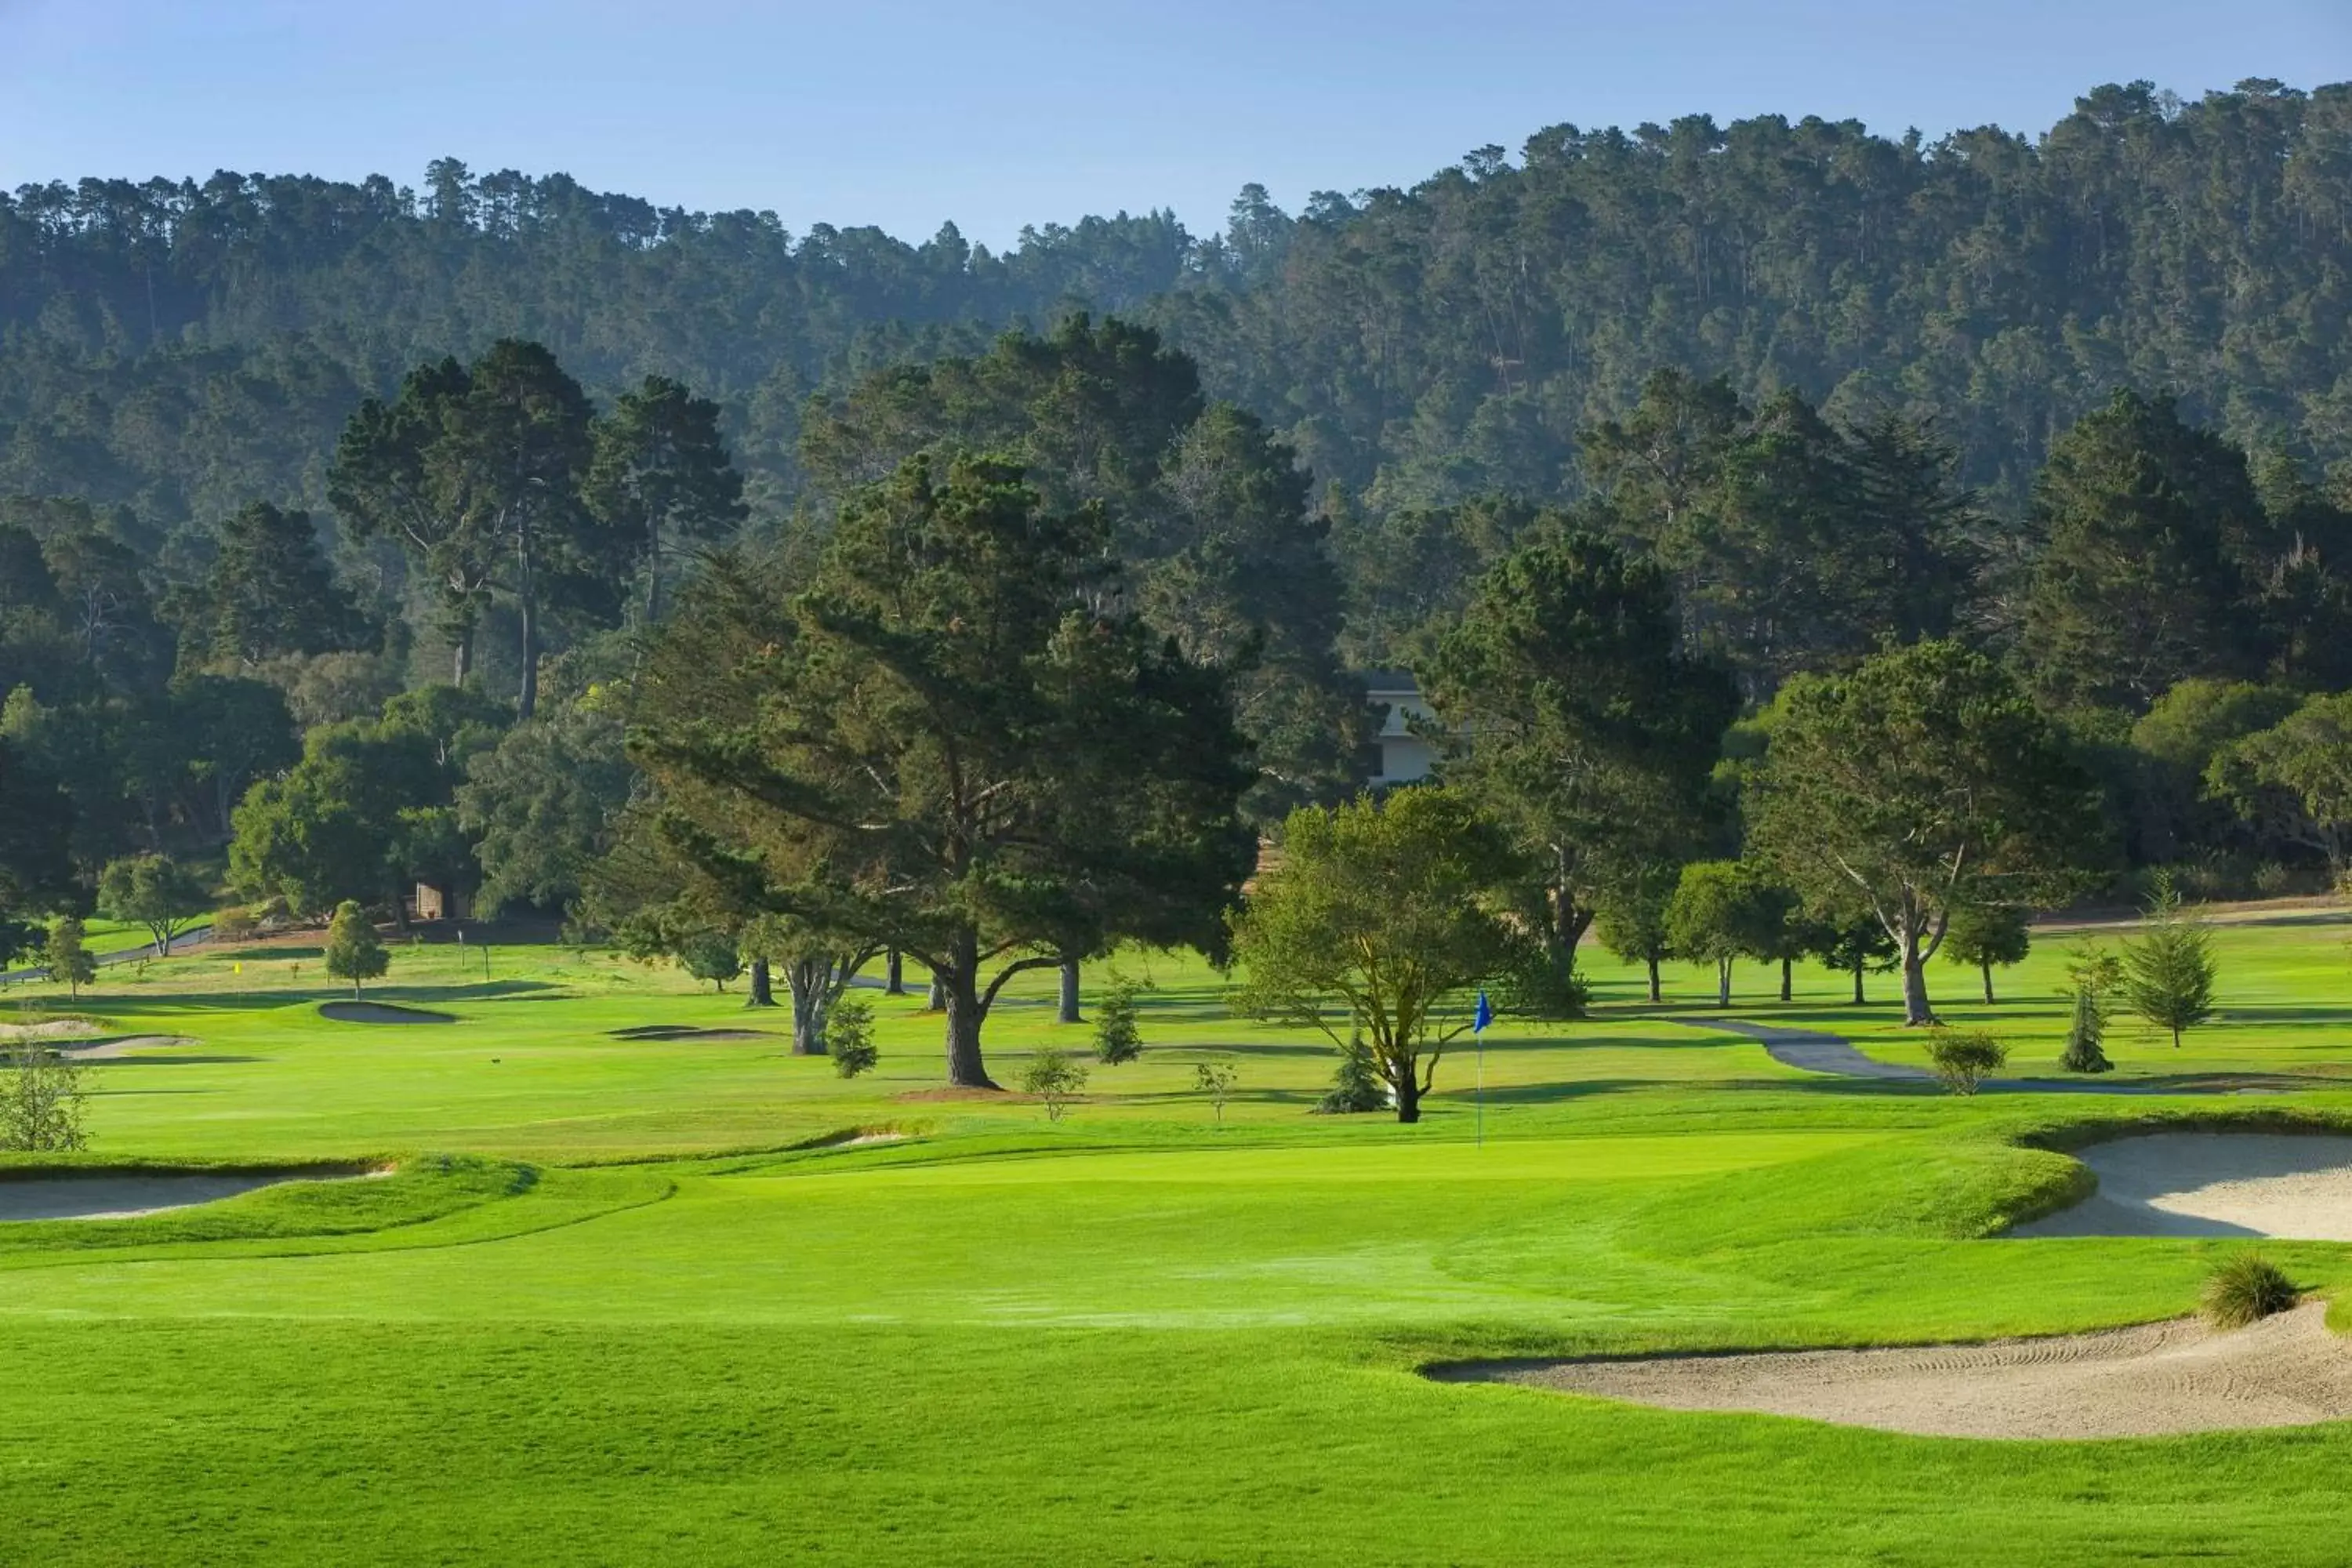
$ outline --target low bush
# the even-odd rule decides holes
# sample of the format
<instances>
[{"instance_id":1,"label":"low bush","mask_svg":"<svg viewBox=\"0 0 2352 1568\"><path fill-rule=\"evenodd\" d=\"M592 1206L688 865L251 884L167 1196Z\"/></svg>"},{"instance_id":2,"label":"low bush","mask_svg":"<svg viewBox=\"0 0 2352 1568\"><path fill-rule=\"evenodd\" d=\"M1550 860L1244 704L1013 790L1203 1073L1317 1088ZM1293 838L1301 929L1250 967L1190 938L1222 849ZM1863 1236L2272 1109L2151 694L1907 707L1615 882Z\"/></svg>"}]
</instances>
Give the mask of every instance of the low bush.
<instances>
[{"instance_id":1,"label":"low bush","mask_svg":"<svg viewBox=\"0 0 2352 1568\"><path fill-rule=\"evenodd\" d=\"M212 920L212 933L215 942L250 940L259 931L259 922L250 910L241 907L219 910Z\"/></svg>"},{"instance_id":2,"label":"low bush","mask_svg":"<svg viewBox=\"0 0 2352 1568\"><path fill-rule=\"evenodd\" d=\"M2007 1049L1988 1033L1979 1030L1938 1030L1927 1047L1935 1073L1948 1091L1959 1095L1972 1095L1984 1077L2007 1063Z\"/></svg>"},{"instance_id":3,"label":"low bush","mask_svg":"<svg viewBox=\"0 0 2352 1568\"><path fill-rule=\"evenodd\" d=\"M2242 1252L2226 1260L2208 1279L2201 1303L2202 1314L2215 1328L2237 1329L2295 1306L2300 1293L2282 1270L2257 1252Z\"/></svg>"}]
</instances>

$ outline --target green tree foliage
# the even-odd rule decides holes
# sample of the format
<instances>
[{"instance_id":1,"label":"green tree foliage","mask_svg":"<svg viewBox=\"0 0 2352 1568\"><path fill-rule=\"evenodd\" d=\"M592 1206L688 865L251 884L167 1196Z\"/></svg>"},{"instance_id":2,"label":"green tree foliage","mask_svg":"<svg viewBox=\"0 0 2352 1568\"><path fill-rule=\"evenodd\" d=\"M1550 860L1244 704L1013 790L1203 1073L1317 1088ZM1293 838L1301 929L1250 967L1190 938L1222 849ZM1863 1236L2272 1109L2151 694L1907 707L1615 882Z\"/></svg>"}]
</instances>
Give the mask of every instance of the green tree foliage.
<instances>
[{"instance_id":1,"label":"green tree foliage","mask_svg":"<svg viewBox=\"0 0 2352 1568\"><path fill-rule=\"evenodd\" d=\"M1777 958L1784 942L1794 898L1752 866L1732 861L1703 861L1684 866L1663 918L1669 950L1685 959L1715 963L1717 978L1717 1006L1730 1005L1733 965L1739 957Z\"/></svg>"},{"instance_id":2,"label":"green tree foliage","mask_svg":"<svg viewBox=\"0 0 2352 1568\"><path fill-rule=\"evenodd\" d=\"M1964 905L1950 910L1942 952L1948 962L1979 969L1982 979L1985 1005L1995 1005L1992 968L2021 963L2031 949L2030 932L2024 911L2010 907Z\"/></svg>"},{"instance_id":3,"label":"green tree foliage","mask_svg":"<svg viewBox=\"0 0 2352 1568\"><path fill-rule=\"evenodd\" d=\"M1097 1001L1095 1011L1095 1044L1097 1058L1105 1065L1120 1065L1138 1059L1143 1048L1136 1001L1138 987L1124 976L1114 976Z\"/></svg>"},{"instance_id":4,"label":"green tree foliage","mask_svg":"<svg viewBox=\"0 0 2352 1568\"><path fill-rule=\"evenodd\" d=\"M741 557L719 559L686 595L646 666L630 750L662 790L670 840L747 909L790 915L843 942L899 949L922 960L945 993L949 1081L989 1088L980 1036L988 1007L1012 975L1123 938L1220 946L1218 918L1252 865L1255 845L1234 805L1249 779L1222 676L1163 645L1100 591L1116 580L1099 511L1048 511L1015 468L994 459L957 458L941 476L919 460L849 500L808 592L793 597Z\"/></svg>"},{"instance_id":5,"label":"green tree foliage","mask_svg":"<svg viewBox=\"0 0 2352 1568\"><path fill-rule=\"evenodd\" d=\"M362 996L365 981L382 976L388 970L389 955L377 936L374 926L359 902L346 900L336 906L327 931L323 958L328 975L352 982L354 999Z\"/></svg>"},{"instance_id":6,"label":"green tree foliage","mask_svg":"<svg viewBox=\"0 0 2352 1568\"><path fill-rule=\"evenodd\" d=\"M168 856L152 853L112 861L104 868L99 885L99 910L110 919L142 925L150 932L158 959L168 955L173 939L213 904L212 890L203 880Z\"/></svg>"},{"instance_id":7,"label":"green tree foliage","mask_svg":"<svg viewBox=\"0 0 2352 1568\"><path fill-rule=\"evenodd\" d=\"M593 430L593 456L585 482L586 502L607 528L633 540L642 587L642 619L648 626L661 619L664 584L679 550L719 541L740 527L748 514L742 500L743 485L720 434L720 408L671 378L648 375L637 388L623 394Z\"/></svg>"},{"instance_id":8,"label":"green tree foliage","mask_svg":"<svg viewBox=\"0 0 2352 1568\"><path fill-rule=\"evenodd\" d=\"M473 628L493 595L512 607L518 637L519 716L533 716L547 613L553 606L607 610L630 543L597 520L582 498L593 445L590 401L546 348L535 342L503 338L468 367L447 359L413 370L390 405L371 398L352 416L338 443L329 485L333 505L358 536L396 539L438 589L456 651L453 683L463 688L469 674Z\"/></svg>"},{"instance_id":9,"label":"green tree foliage","mask_svg":"<svg viewBox=\"0 0 2352 1568\"><path fill-rule=\"evenodd\" d=\"M85 945L85 925L79 917L68 914L58 917L49 925L40 955L49 981L68 984L72 998L78 1001L80 989L96 979L97 961Z\"/></svg>"},{"instance_id":10,"label":"green tree foliage","mask_svg":"<svg viewBox=\"0 0 2352 1568\"><path fill-rule=\"evenodd\" d=\"M1874 656L1848 676L1801 678L1783 691L1770 721L1769 751L1750 782L1749 819L1759 849L1800 892L1833 908L1844 900L1866 907L1898 949L1908 1023L1933 1021L1923 965L1942 942L1952 911L1971 906L2034 907L2060 901L2081 886L2107 837L2095 788L2045 718L2001 669L1986 658L1951 643L1930 641Z\"/></svg>"},{"instance_id":11,"label":"green tree foliage","mask_svg":"<svg viewBox=\"0 0 2352 1568\"><path fill-rule=\"evenodd\" d=\"M226 519L214 535L217 554L201 582L164 606L180 623L182 666L196 668L218 663L247 670L271 658L367 647L376 639L350 592L337 583L322 553L309 513L257 502Z\"/></svg>"},{"instance_id":12,"label":"green tree foliage","mask_svg":"<svg viewBox=\"0 0 2352 1568\"><path fill-rule=\"evenodd\" d=\"M2141 710L2184 678L2259 674L2269 651L2259 632L2257 574L2269 528L2241 450L2182 421L2173 401L2125 391L2055 440L2034 484L2030 525L2037 542L2019 631L2021 647L2041 687L2063 699L2116 704Z\"/></svg>"},{"instance_id":13,"label":"green tree foliage","mask_svg":"<svg viewBox=\"0 0 2352 1568\"><path fill-rule=\"evenodd\" d=\"M2301 698L2285 687L2193 678L2170 688L2130 729L2130 743L2137 765L2129 769L2111 768L2126 796L2123 805L2137 859L2160 863L2182 858L2193 847L2228 842L2238 808L2230 798L2233 785L2250 782L2231 769L2216 775L2215 761L2235 742L2280 723L2300 705Z\"/></svg>"},{"instance_id":14,"label":"green tree foliage","mask_svg":"<svg viewBox=\"0 0 2352 1568\"><path fill-rule=\"evenodd\" d=\"M1884 973L1895 967L1899 952L1874 914L1850 899L1839 898L1825 913L1818 905L1806 910L1801 916L1806 951L1826 966L1852 977L1852 1005L1866 1005L1866 974L1872 972Z\"/></svg>"},{"instance_id":15,"label":"green tree foliage","mask_svg":"<svg viewBox=\"0 0 2352 1568\"><path fill-rule=\"evenodd\" d=\"M1519 863L1507 838L1451 790L1423 786L1329 808L1301 807L1285 824L1281 863L1262 877L1245 907L1233 918L1234 949L1246 976L1235 1002L1247 1014L1317 1027L1340 1047L1360 1038L1381 1081L1393 1093L1400 1121L1415 1122L1448 1043L1469 1027L1470 1016L1457 1004L1475 986L1517 972L1526 963L1525 940L1502 906ZM1347 1015L1344 1035L1329 1011L1336 1004Z\"/></svg>"},{"instance_id":16,"label":"green tree foliage","mask_svg":"<svg viewBox=\"0 0 2352 1568\"><path fill-rule=\"evenodd\" d=\"M845 998L834 1006L825 1021L824 1038L825 1049L840 1077L850 1079L872 1069L878 1064L878 1049L873 1038L873 1005L861 998Z\"/></svg>"},{"instance_id":17,"label":"green tree foliage","mask_svg":"<svg viewBox=\"0 0 2352 1568\"><path fill-rule=\"evenodd\" d=\"M616 693L593 686L575 700L543 707L534 719L518 723L488 746L472 751L453 797L462 829L474 837L482 876L476 906L488 915L515 903L558 910L579 898L587 868L612 847L614 827L631 795L635 775L623 752L624 724Z\"/></svg>"},{"instance_id":18,"label":"green tree foliage","mask_svg":"<svg viewBox=\"0 0 2352 1568\"><path fill-rule=\"evenodd\" d=\"M736 938L720 931L700 931L687 936L675 944L675 954L680 966L696 979L712 983L717 991L724 993L727 982L741 974L744 966Z\"/></svg>"},{"instance_id":19,"label":"green tree foliage","mask_svg":"<svg viewBox=\"0 0 2352 1568\"><path fill-rule=\"evenodd\" d=\"M1621 960L1645 965L1648 1000L1654 1005L1663 1001L1660 963L1674 953L1666 925L1666 912L1680 878L1681 867L1664 861L1648 864L1603 886L1596 901L1594 929L1602 944Z\"/></svg>"},{"instance_id":20,"label":"green tree foliage","mask_svg":"<svg viewBox=\"0 0 2352 1568\"><path fill-rule=\"evenodd\" d=\"M2238 737L2215 750L2205 774L2210 790L2262 829L2269 839L2320 852L2339 880L2352 866L2352 693L2312 697L2268 728Z\"/></svg>"},{"instance_id":21,"label":"green tree foliage","mask_svg":"<svg viewBox=\"0 0 2352 1568\"><path fill-rule=\"evenodd\" d=\"M2124 942L2121 957L2121 991L2128 1005L2154 1026L2168 1031L2174 1048L2179 1049L2184 1031L2208 1021L2213 1015L2218 966L2210 931L2201 919L2183 906L2178 891L2168 879L2159 879L2139 938Z\"/></svg>"},{"instance_id":22,"label":"green tree foliage","mask_svg":"<svg viewBox=\"0 0 2352 1568\"><path fill-rule=\"evenodd\" d=\"M1205 405L1193 363L1132 322L1071 316L1048 337L1008 333L984 357L956 357L879 373L812 408L800 455L822 500L883 477L916 454L962 447L1013 455L1050 508L1103 505L1112 551L1130 565L1131 591L1146 622L1193 659L1227 668L1235 714L1262 773L1244 806L1254 820L1269 825L1302 800L1335 798L1357 782L1360 747L1370 738L1361 689L1339 668L1336 653L1342 609L1338 572L1325 546L1326 521L1307 507L1311 482L1294 452L1254 416L1230 405Z\"/></svg>"},{"instance_id":23,"label":"green tree foliage","mask_svg":"<svg viewBox=\"0 0 2352 1568\"><path fill-rule=\"evenodd\" d=\"M1797 670L1852 661L1885 637L1906 640L1952 630L1979 558L1974 500L1955 484L1956 455L1924 426L1889 414L1853 429L1834 425L1801 394L1787 390L1751 411L1722 379L1704 383L1678 371L1661 371L1645 382L1640 402L1622 421L1604 421L1581 436L1586 468L1602 490L1601 514L1613 530L1639 542L1674 574L1689 636L1727 659L1752 692L1766 693Z\"/></svg>"},{"instance_id":24,"label":"green tree foliage","mask_svg":"<svg viewBox=\"0 0 2352 1568\"><path fill-rule=\"evenodd\" d=\"M282 776L256 783L233 815L234 834L229 848L230 882L249 898L282 897L297 910L316 914L351 899L399 907L411 879L460 890L475 884L478 866L454 801L470 755L494 742L496 710L477 695L441 686L406 694L389 702L380 720L323 726L306 735L300 761Z\"/></svg>"},{"instance_id":25,"label":"green tree foliage","mask_svg":"<svg viewBox=\"0 0 2352 1568\"><path fill-rule=\"evenodd\" d=\"M1543 538L1507 558L1481 581L1460 622L1440 637L1416 673L1443 729L1442 776L1508 829L1535 868L1548 960L1549 994L1561 1000L1574 996L1574 955L1605 889L1675 861L1699 830L1703 795L1723 731L1736 713L1736 694L1722 670L1682 655L1670 584L1662 570L1586 534Z\"/></svg>"},{"instance_id":26,"label":"green tree foliage","mask_svg":"<svg viewBox=\"0 0 2352 1568\"><path fill-rule=\"evenodd\" d=\"M2060 1063L2063 1070L2092 1076L2112 1070L2114 1065L2103 1049L2107 1019L2099 992L2088 986L2077 984L2070 992L2069 1024Z\"/></svg>"},{"instance_id":27,"label":"green tree foliage","mask_svg":"<svg viewBox=\"0 0 2352 1568\"><path fill-rule=\"evenodd\" d=\"M52 1048L36 1042L16 1042L0 1058L0 1152L75 1152L87 1149L89 1142L85 1115L86 1097L79 1066Z\"/></svg>"},{"instance_id":28,"label":"green tree foliage","mask_svg":"<svg viewBox=\"0 0 2352 1568\"><path fill-rule=\"evenodd\" d=\"M74 814L72 802L47 773L28 762L22 749L0 734L0 963L38 941L37 920L73 897L73 868L67 850Z\"/></svg>"},{"instance_id":29,"label":"green tree foliage","mask_svg":"<svg viewBox=\"0 0 2352 1568\"><path fill-rule=\"evenodd\" d=\"M1341 1047L1332 1088L1324 1094L1311 1111L1316 1114L1356 1114L1384 1110L1391 1104L1391 1095L1382 1081L1369 1049L1359 1030Z\"/></svg>"}]
</instances>

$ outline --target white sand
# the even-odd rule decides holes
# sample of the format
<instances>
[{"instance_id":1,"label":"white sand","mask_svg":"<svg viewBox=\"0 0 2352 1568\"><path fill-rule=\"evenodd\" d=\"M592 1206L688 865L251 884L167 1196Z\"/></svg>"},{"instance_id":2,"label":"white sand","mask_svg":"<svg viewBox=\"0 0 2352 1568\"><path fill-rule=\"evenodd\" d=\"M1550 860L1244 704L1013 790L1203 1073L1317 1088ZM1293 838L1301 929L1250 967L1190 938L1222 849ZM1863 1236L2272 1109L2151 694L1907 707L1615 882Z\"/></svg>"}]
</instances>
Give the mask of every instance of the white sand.
<instances>
[{"instance_id":1,"label":"white sand","mask_svg":"<svg viewBox=\"0 0 2352 1568\"><path fill-rule=\"evenodd\" d=\"M108 1219L132 1218L210 1203L291 1181L345 1180L391 1174L388 1168L352 1175L324 1175L315 1173L264 1173L98 1176L50 1176L0 1180L0 1222L58 1219Z\"/></svg>"},{"instance_id":2,"label":"white sand","mask_svg":"<svg viewBox=\"0 0 2352 1568\"><path fill-rule=\"evenodd\" d=\"M2008 1438L2095 1438L2312 1424L2352 1417L2352 1343L2326 1330L2324 1303L2313 1302L2238 1331L2217 1334L2192 1319L2085 1335L1907 1348L1490 1364L1433 1369L1432 1375L1449 1381L1502 1381L1680 1410L1757 1412L1932 1436Z\"/></svg>"},{"instance_id":3,"label":"white sand","mask_svg":"<svg viewBox=\"0 0 2352 1568\"><path fill-rule=\"evenodd\" d=\"M2075 1153L2098 1179L2096 1195L2064 1211L2015 1226L2010 1234L2021 1237L2106 1236L2155 1237L2257 1237L2338 1241L2352 1240L2352 1138L2330 1134L2180 1133L2138 1135L2087 1147Z\"/></svg>"}]
</instances>

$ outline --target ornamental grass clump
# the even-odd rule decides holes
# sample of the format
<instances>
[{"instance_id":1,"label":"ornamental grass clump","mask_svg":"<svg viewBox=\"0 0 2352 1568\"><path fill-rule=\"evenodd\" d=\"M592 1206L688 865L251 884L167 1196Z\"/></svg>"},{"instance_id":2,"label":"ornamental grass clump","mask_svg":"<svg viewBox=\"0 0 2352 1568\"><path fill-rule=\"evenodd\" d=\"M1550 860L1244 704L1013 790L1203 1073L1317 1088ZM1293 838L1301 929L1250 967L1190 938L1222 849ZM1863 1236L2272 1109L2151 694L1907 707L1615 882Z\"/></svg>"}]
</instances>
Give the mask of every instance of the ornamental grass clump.
<instances>
[{"instance_id":1,"label":"ornamental grass clump","mask_svg":"<svg viewBox=\"0 0 2352 1568\"><path fill-rule=\"evenodd\" d=\"M2225 1330L2243 1327L2266 1317L2290 1310L2297 1303L2299 1292L2284 1273L2259 1253L2242 1252L2227 1259L2209 1279L2201 1300L2201 1313L2213 1327Z\"/></svg>"},{"instance_id":2,"label":"ornamental grass clump","mask_svg":"<svg viewBox=\"0 0 2352 1568\"><path fill-rule=\"evenodd\" d=\"M1973 1095L1984 1077L2006 1064L2007 1049L1985 1031L1948 1030L1939 1032L1927 1047L1935 1072L1948 1091L1958 1095Z\"/></svg>"}]
</instances>

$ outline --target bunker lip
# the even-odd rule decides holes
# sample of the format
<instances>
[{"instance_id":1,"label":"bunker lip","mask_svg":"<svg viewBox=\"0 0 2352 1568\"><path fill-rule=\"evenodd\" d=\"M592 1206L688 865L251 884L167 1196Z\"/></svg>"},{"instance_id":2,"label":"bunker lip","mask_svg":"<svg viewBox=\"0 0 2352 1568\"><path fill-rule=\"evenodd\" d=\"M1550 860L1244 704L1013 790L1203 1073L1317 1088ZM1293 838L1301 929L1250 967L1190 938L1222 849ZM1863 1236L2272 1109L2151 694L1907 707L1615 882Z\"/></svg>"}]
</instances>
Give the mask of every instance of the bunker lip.
<instances>
[{"instance_id":1,"label":"bunker lip","mask_svg":"<svg viewBox=\"0 0 2352 1568\"><path fill-rule=\"evenodd\" d=\"M194 1207L286 1183L372 1179L391 1175L396 1167L336 1164L257 1170L163 1171L132 1169L116 1173L32 1172L0 1174L0 1224L48 1220L107 1220L134 1218Z\"/></svg>"},{"instance_id":2,"label":"bunker lip","mask_svg":"<svg viewBox=\"0 0 2352 1568\"><path fill-rule=\"evenodd\" d=\"M319 1005L318 1011L321 1016L333 1021L369 1024L405 1025L410 1024L450 1024L458 1021L454 1015L429 1009L410 1007L393 1004L361 1001L328 1001Z\"/></svg>"},{"instance_id":3,"label":"bunker lip","mask_svg":"<svg viewBox=\"0 0 2352 1568\"><path fill-rule=\"evenodd\" d=\"M764 1039L782 1037L774 1032L740 1026L709 1026L680 1025L644 1025L607 1031L612 1037L634 1041L733 1041Z\"/></svg>"},{"instance_id":4,"label":"bunker lip","mask_svg":"<svg viewBox=\"0 0 2352 1568\"><path fill-rule=\"evenodd\" d=\"M2213 1331L2193 1318L2074 1335L1874 1349L1685 1353L1642 1357L1446 1363L1422 1369L1434 1381L1506 1383L1680 1411L1774 1415L1919 1435L1979 1438L2091 1439L2310 1425L2352 1418L2352 1343L2326 1330L2325 1302L2312 1301L2237 1331Z\"/></svg>"},{"instance_id":5,"label":"bunker lip","mask_svg":"<svg viewBox=\"0 0 2352 1568\"><path fill-rule=\"evenodd\" d=\"M2104 1237L2230 1237L2352 1242L2352 1134L2208 1130L2137 1132L2081 1146L2070 1151L2097 1179L2095 1194L2070 1206L2015 1226L2005 1234L2017 1238Z\"/></svg>"}]
</instances>

